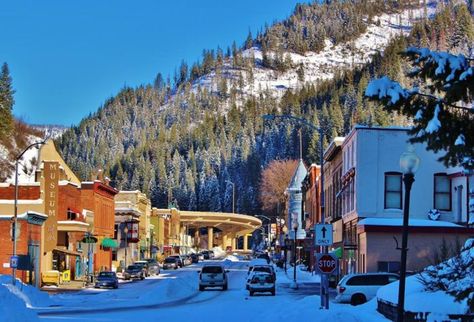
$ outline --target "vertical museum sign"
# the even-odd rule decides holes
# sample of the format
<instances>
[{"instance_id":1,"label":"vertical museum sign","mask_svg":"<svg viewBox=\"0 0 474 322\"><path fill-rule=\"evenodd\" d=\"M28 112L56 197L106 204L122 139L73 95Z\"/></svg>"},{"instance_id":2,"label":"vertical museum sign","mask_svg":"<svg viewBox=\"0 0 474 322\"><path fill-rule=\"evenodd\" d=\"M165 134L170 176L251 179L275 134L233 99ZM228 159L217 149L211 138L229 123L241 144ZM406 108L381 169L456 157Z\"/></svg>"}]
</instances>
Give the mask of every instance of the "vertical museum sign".
<instances>
[{"instance_id":1,"label":"vertical museum sign","mask_svg":"<svg viewBox=\"0 0 474 322\"><path fill-rule=\"evenodd\" d=\"M57 243L57 220L58 198L59 169L59 164L56 162L48 162L44 162L45 202L45 212L48 217L44 224L45 234L44 236L45 240L44 247L44 251L47 252L52 251L56 247Z\"/></svg>"}]
</instances>

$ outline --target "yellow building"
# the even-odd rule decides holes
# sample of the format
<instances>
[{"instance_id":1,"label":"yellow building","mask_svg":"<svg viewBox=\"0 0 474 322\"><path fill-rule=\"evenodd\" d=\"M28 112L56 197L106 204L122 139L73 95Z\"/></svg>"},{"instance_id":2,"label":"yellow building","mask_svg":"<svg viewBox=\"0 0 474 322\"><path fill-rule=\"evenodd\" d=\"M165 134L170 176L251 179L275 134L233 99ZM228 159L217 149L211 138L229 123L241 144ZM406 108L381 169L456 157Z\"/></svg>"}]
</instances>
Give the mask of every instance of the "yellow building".
<instances>
[{"instance_id":1,"label":"yellow building","mask_svg":"<svg viewBox=\"0 0 474 322\"><path fill-rule=\"evenodd\" d=\"M115 234L120 246L113 257L113 265L116 267L128 265L138 260L151 257L151 251L152 233L154 233L154 228L150 221L152 211L151 202L143 192L137 191L120 191L115 197Z\"/></svg>"}]
</instances>

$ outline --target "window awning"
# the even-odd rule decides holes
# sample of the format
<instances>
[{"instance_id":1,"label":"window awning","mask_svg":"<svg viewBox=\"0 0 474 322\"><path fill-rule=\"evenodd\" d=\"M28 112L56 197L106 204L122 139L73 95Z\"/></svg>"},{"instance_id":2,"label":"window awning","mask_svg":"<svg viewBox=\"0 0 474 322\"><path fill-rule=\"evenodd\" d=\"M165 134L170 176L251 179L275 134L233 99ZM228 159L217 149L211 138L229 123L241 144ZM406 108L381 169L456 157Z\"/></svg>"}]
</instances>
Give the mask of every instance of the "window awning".
<instances>
[{"instance_id":1,"label":"window awning","mask_svg":"<svg viewBox=\"0 0 474 322\"><path fill-rule=\"evenodd\" d=\"M66 249L64 248L56 247L52 250L54 251L63 253L68 255L77 256L82 256L82 253Z\"/></svg>"},{"instance_id":2,"label":"window awning","mask_svg":"<svg viewBox=\"0 0 474 322\"><path fill-rule=\"evenodd\" d=\"M337 258L341 259L343 254L343 250L342 247L339 247L330 252L333 253Z\"/></svg>"},{"instance_id":3,"label":"window awning","mask_svg":"<svg viewBox=\"0 0 474 322\"><path fill-rule=\"evenodd\" d=\"M115 240L108 238L104 238L101 243L101 246L105 248L117 248L118 246L117 242Z\"/></svg>"}]
</instances>

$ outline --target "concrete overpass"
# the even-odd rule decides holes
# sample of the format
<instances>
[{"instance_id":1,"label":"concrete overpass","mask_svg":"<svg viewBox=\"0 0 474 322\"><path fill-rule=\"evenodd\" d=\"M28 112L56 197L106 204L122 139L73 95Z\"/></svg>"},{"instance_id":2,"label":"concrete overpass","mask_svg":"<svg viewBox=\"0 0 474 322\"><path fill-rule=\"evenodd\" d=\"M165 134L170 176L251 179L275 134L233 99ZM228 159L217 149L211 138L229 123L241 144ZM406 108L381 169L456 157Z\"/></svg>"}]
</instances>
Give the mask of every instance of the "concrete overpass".
<instances>
[{"instance_id":1,"label":"concrete overpass","mask_svg":"<svg viewBox=\"0 0 474 322\"><path fill-rule=\"evenodd\" d=\"M208 249L212 248L213 244L217 244L225 250L229 245L233 250L237 250L237 238L243 236L244 243L243 248L245 252L248 248L248 237L254 230L259 228L262 224L261 220L253 216L231 213L206 212L180 211L180 219L182 225L188 228L207 228ZM218 228L222 232L222 236L215 238L214 233L214 228ZM194 238L200 238L200 235L195 235Z\"/></svg>"},{"instance_id":2,"label":"concrete overpass","mask_svg":"<svg viewBox=\"0 0 474 322\"><path fill-rule=\"evenodd\" d=\"M253 231L261 227L262 223L260 219L252 216L232 213L214 212L182 211L174 209L158 209L153 212L162 216L169 214L170 220L179 223L179 227L180 233L184 233L190 229L195 230L194 240L200 244L201 238L199 234L199 229L203 228L207 228L207 248L210 249L216 244L225 250L229 246L233 250L237 250L237 238L243 237L243 251L248 251L248 237ZM214 233L216 228L220 230L219 234Z\"/></svg>"}]
</instances>

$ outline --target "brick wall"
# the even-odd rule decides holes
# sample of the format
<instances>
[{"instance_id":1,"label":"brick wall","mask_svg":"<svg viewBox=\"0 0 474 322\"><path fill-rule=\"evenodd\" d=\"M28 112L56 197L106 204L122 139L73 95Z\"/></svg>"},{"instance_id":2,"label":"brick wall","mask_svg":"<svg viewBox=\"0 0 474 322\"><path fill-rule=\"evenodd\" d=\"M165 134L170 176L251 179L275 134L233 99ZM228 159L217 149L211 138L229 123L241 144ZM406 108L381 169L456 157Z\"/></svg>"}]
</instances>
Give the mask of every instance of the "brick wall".
<instances>
[{"instance_id":1,"label":"brick wall","mask_svg":"<svg viewBox=\"0 0 474 322\"><path fill-rule=\"evenodd\" d=\"M13 243L11 239L11 224L10 220L0 220L0 274L10 275L12 272L11 268L4 268L3 263L9 263L11 255L13 254ZM41 236L41 226L29 224L26 220L19 219L18 222L20 225L20 235L17 241L17 255L28 255L28 245L31 241L39 245ZM17 277L19 277L25 282L27 282L27 271L17 271Z\"/></svg>"},{"instance_id":2,"label":"brick wall","mask_svg":"<svg viewBox=\"0 0 474 322\"><path fill-rule=\"evenodd\" d=\"M19 198L19 199L26 200L35 200L40 198L40 186L19 186L18 192ZM10 185L9 187L0 187L0 199L3 200L14 200L15 198L15 189L14 185Z\"/></svg>"}]
</instances>

